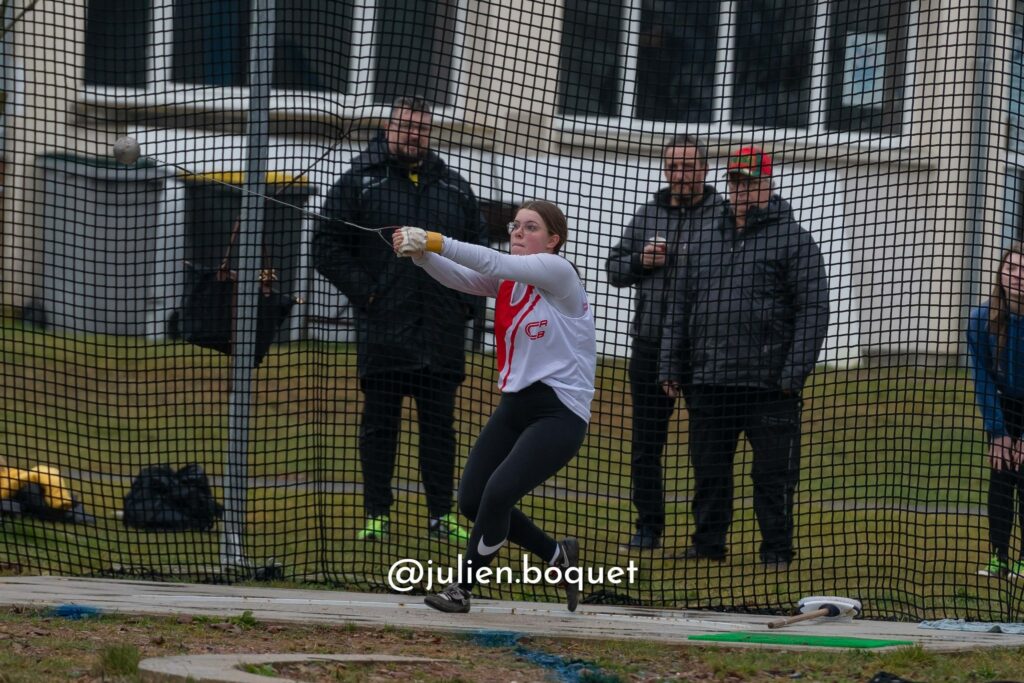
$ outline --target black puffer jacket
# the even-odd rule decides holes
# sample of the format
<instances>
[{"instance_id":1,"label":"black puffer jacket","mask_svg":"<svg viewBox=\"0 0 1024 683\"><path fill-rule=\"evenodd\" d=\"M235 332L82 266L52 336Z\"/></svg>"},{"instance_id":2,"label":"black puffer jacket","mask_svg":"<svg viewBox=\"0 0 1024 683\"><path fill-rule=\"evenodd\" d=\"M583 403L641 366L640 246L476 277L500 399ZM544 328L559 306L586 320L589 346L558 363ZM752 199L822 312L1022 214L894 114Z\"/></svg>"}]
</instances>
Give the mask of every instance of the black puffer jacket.
<instances>
[{"instance_id":1,"label":"black puffer jacket","mask_svg":"<svg viewBox=\"0 0 1024 683\"><path fill-rule=\"evenodd\" d=\"M634 313L631 334L636 338L657 344L661 339L666 297L671 292L669 278L672 274L679 252L685 252L687 243L697 234L721 224L726 214L725 201L712 186L706 185L701 201L692 208L673 208L670 204L670 188L663 188L656 193L650 202L640 207L625 230L619 242L610 249L606 265L609 283L615 287L635 286ZM644 270L641 264L642 251L647 242L657 235L667 239L667 257L665 267Z\"/></svg>"},{"instance_id":2,"label":"black puffer jacket","mask_svg":"<svg viewBox=\"0 0 1024 683\"><path fill-rule=\"evenodd\" d=\"M355 315L359 375L428 369L461 380L464 375L465 324L478 300L441 285L406 258L397 258L391 247L391 228L374 234L331 219L340 219L371 228L391 226L415 226L471 243L481 243L484 234L482 217L475 197L468 183L431 151L419 168L419 184L412 182L407 168L390 158L383 134L353 161L352 166L331 189L326 202L313 242L315 267L351 301Z\"/></svg>"},{"instance_id":3,"label":"black puffer jacket","mask_svg":"<svg viewBox=\"0 0 1024 683\"><path fill-rule=\"evenodd\" d=\"M733 219L690 242L690 251L676 266L681 269L669 307L661 349L660 379L687 384L739 386L799 392L816 362L826 334L829 317L828 282L821 254L812 236L797 223L787 202L775 195L765 207L751 210L743 233L737 233Z\"/></svg>"}]
</instances>

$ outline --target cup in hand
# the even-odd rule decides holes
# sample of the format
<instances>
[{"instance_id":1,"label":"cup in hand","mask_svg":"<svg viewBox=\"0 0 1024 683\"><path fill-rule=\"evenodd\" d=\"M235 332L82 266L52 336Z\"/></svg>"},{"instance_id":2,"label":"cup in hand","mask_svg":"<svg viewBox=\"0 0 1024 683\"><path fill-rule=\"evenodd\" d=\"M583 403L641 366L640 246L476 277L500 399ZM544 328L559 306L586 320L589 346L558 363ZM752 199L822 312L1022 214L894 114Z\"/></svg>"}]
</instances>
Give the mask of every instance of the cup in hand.
<instances>
[{"instance_id":1,"label":"cup in hand","mask_svg":"<svg viewBox=\"0 0 1024 683\"><path fill-rule=\"evenodd\" d=\"M667 240L659 234L647 240L643 250L642 265L646 268L653 268L665 265L667 249Z\"/></svg>"}]
</instances>

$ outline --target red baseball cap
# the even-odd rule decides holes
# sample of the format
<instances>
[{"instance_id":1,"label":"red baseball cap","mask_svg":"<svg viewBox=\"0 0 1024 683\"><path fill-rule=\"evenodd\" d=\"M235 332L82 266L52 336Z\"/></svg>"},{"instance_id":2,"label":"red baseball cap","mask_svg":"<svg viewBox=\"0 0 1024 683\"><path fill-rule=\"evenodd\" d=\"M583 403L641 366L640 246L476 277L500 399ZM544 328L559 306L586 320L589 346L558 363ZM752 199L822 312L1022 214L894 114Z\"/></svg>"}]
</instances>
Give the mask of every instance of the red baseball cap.
<instances>
[{"instance_id":1,"label":"red baseball cap","mask_svg":"<svg viewBox=\"0 0 1024 683\"><path fill-rule=\"evenodd\" d=\"M727 168L727 175L740 175L750 178L766 178L772 176L772 157L755 146L744 146L733 153L730 157Z\"/></svg>"}]
</instances>

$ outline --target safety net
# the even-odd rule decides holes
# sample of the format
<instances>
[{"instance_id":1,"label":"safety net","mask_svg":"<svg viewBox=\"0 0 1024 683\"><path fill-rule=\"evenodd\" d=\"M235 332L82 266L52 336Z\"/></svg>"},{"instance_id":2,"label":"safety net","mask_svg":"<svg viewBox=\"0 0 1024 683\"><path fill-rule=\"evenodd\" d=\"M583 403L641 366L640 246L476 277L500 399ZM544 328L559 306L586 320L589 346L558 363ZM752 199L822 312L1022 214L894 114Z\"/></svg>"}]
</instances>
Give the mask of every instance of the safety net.
<instances>
[{"instance_id":1,"label":"safety net","mask_svg":"<svg viewBox=\"0 0 1024 683\"><path fill-rule=\"evenodd\" d=\"M581 602L785 613L806 595L848 596L876 619L1021 619L1024 614L1024 254L1013 250L1024 229L1024 4L1007 0L251 0L4 0L0 49L2 252L0 346L0 572L232 582L271 581L362 591L432 594L472 567L474 598L563 601L562 577L581 587Z\"/></svg>"}]
</instances>

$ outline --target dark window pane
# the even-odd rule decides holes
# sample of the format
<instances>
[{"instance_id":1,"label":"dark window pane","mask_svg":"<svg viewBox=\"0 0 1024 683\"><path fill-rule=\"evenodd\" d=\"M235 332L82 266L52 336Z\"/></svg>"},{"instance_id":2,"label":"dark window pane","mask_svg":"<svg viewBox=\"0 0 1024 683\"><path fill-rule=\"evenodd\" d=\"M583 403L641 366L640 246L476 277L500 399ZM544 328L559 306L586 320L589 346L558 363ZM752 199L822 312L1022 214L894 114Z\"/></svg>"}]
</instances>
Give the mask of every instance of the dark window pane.
<instances>
[{"instance_id":1,"label":"dark window pane","mask_svg":"<svg viewBox=\"0 0 1024 683\"><path fill-rule=\"evenodd\" d=\"M86 85L95 85L131 87L144 87L146 79L146 39L149 34L149 0L90 0L87 10L84 61L84 76Z\"/></svg>"},{"instance_id":2,"label":"dark window pane","mask_svg":"<svg viewBox=\"0 0 1024 683\"><path fill-rule=\"evenodd\" d=\"M1008 237L1013 240L1020 241L1024 238L1024 173L1018 172L1012 174L1013 178L1015 206L1013 208L1013 215L1014 219L1012 223L1013 231Z\"/></svg>"},{"instance_id":3,"label":"dark window pane","mask_svg":"<svg viewBox=\"0 0 1024 683\"><path fill-rule=\"evenodd\" d=\"M1024 94L1024 3L1018 3L1013 30L1013 39L1011 49L1011 66L1008 111L1010 128L1009 133L1009 146L1011 150L1018 152L1024 151Z\"/></svg>"},{"instance_id":4,"label":"dark window pane","mask_svg":"<svg viewBox=\"0 0 1024 683\"><path fill-rule=\"evenodd\" d=\"M213 86L245 86L248 79L248 60L249 2L245 0L174 0L174 49L172 75L174 81L202 84Z\"/></svg>"},{"instance_id":5,"label":"dark window pane","mask_svg":"<svg viewBox=\"0 0 1024 683\"><path fill-rule=\"evenodd\" d=\"M715 71L720 12L720 0L644 0L642 7L636 77L636 118L651 120L693 122L708 122L713 120Z\"/></svg>"},{"instance_id":6,"label":"dark window pane","mask_svg":"<svg viewBox=\"0 0 1024 683\"><path fill-rule=\"evenodd\" d=\"M621 0L566 0L565 4L560 53L558 105L563 115L615 116L619 115L619 96L621 80L620 48L622 40L623 9Z\"/></svg>"},{"instance_id":7,"label":"dark window pane","mask_svg":"<svg viewBox=\"0 0 1024 683\"><path fill-rule=\"evenodd\" d=\"M736 124L778 128L802 128L808 125L811 101L810 77L812 68L815 13L815 3L811 0L740 0L737 4L735 36L735 64L732 97L732 122Z\"/></svg>"},{"instance_id":8,"label":"dark window pane","mask_svg":"<svg viewBox=\"0 0 1024 683\"><path fill-rule=\"evenodd\" d=\"M374 100L380 103L389 103L399 96L418 95L437 105L451 104L452 93L451 70L455 42L460 38L456 34L456 0L430 2L425 0L382 0L376 6L377 45L374 84Z\"/></svg>"},{"instance_id":9,"label":"dark window pane","mask_svg":"<svg viewBox=\"0 0 1024 683\"><path fill-rule=\"evenodd\" d=\"M834 0L829 40L830 70L827 125L831 130L870 131L889 133L898 131L903 112L903 83L905 71L907 31L910 19L908 3L874 0L867 4L861 0Z\"/></svg>"},{"instance_id":10,"label":"dark window pane","mask_svg":"<svg viewBox=\"0 0 1024 683\"><path fill-rule=\"evenodd\" d=\"M286 3L278 1L276 13L273 88L344 92L347 86L351 42L352 0L325 3L320 0L293 0ZM173 76L175 81L217 86L244 86L248 84L249 59L248 48L250 5L249 0L176 0L174 10L174 41Z\"/></svg>"},{"instance_id":11,"label":"dark window pane","mask_svg":"<svg viewBox=\"0 0 1024 683\"><path fill-rule=\"evenodd\" d=\"M321 0L293 0L286 2L278 0L277 21L275 44L275 62L274 87L283 89L343 92L347 89L349 68L352 51L352 28L353 0L325 2Z\"/></svg>"}]
</instances>

